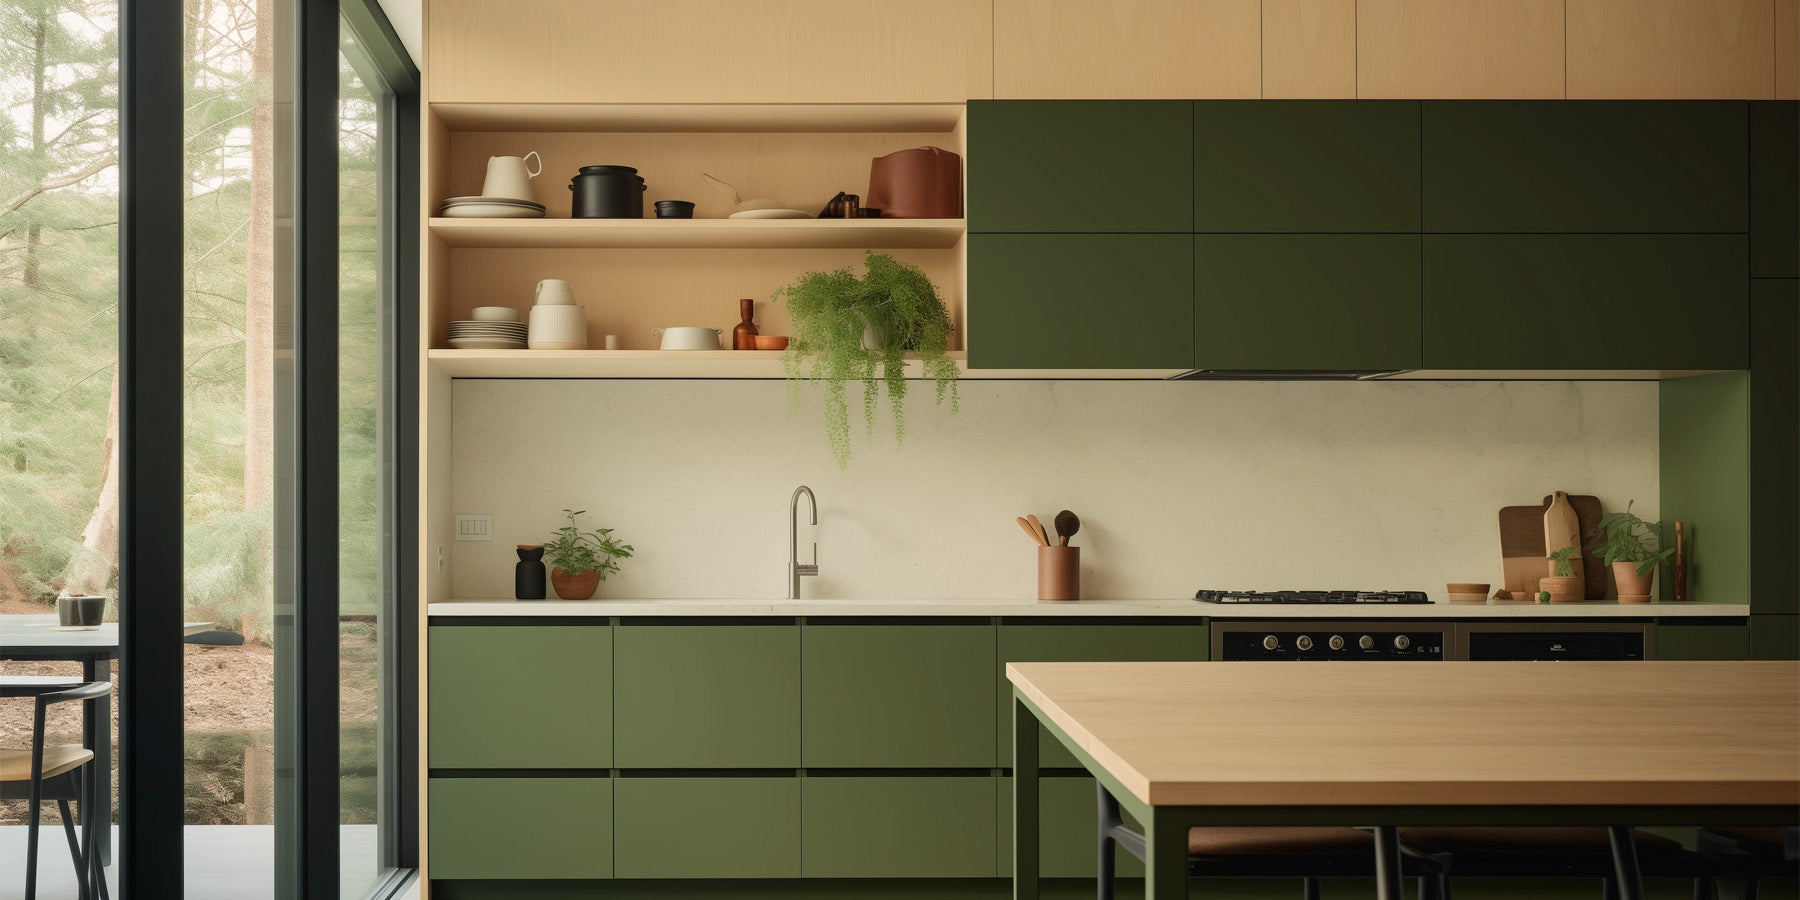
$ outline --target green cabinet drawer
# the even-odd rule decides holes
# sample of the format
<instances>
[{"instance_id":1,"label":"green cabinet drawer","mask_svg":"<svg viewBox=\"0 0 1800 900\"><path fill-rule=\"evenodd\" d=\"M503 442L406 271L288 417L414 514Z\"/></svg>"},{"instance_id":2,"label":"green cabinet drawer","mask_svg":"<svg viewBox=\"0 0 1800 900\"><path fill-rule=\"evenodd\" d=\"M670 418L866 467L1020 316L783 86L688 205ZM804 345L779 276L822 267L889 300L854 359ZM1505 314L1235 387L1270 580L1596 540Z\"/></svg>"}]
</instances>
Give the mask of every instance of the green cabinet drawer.
<instances>
[{"instance_id":1,"label":"green cabinet drawer","mask_svg":"<svg viewBox=\"0 0 1800 900\"><path fill-rule=\"evenodd\" d=\"M619 768L796 768L800 762L800 638L798 625L621 625L615 631L615 760Z\"/></svg>"},{"instance_id":2,"label":"green cabinet drawer","mask_svg":"<svg viewBox=\"0 0 1800 900\"><path fill-rule=\"evenodd\" d=\"M1094 879L1097 871L1097 797L1094 778L1083 775L1040 777L1040 841L1040 877ZM1001 877L1011 877L1012 871L1013 811L1013 778L1004 777L999 780L998 812L999 828L998 866ZM1115 846L1115 876L1122 878L1143 877L1143 864L1137 858ZM1141 832L1143 826L1125 812L1126 823Z\"/></svg>"},{"instance_id":3,"label":"green cabinet drawer","mask_svg":"<svg viewBox=\"0 0 1800 900\"><path fill-rule=\"evenodd\" d=\"M971 233L1192 233L1193 109L1192 101L971 101L967 108L967 218Z\"/></svg>"},{"instance_id":4,"label":"green cabinet drawer","mask_svg":"<svg viewBox=\"0 0 1800 900\"><path fill-rule=\"evenodd\" d=\"M989 625L807 625L802 632L802 765L809 767L887 767L910 768L991 767L995 765L994 628Z\"/></svg>"},{"instance_id":5,"label":"green cabinet drawer","mask_svg":"<svg viewBox=\"0 0 1800 900\"><path fill-rule=\"evenodd\" d=\"M1208 369L1392 370L1421 368L1423 335L1420 261L1422 241L1420 235L1202 235L1195 236L1195 368Z\"/></svg>"},{"instance_id":6,"label":"green cabinet drawer","mask_svg":"<svg viewBox=\"0 0 1800 900\"><path fill-rule=\"evenodd\" d=\"M972 234L968 236L968 349L971 368L1035 368L1188 369L1193 363L1193 244L1191 235L1020 235Z\"/></svg>"},{"instance_id":7,"label":"green cabinet drawer","mask_svg":"<svg viewBox=\"0 0 1800 900\"><path fill-rule=\"evenodd\" d=\"M1416 101L1256 100L1197 101L1194 117L1195 196L1194 231L1236 233L1281 232L1355 233L1360 232L1414 232L1421 230L1420 183L1420 104Z\"/></svg>"},{"instance_id":8,"label":"green cabinet drawer","mask_svg":"<svg viewBox=\"0 0 1800 900\"><path fill-rule=\"evenodd\" d=\"M1435 369L1742 369L1748 365L1747 241L1744 235L1426 235L1424 239L1424 368Z\"/></svg>"},{"instance_id":9,"label":"green cabinet drawer","mask_svg":"<svg viewBox=\"0 0 1800 900\"><path fill-rule=\"evenodd\" d=\"M1742 660L1750 658L1750 629L1742 619L1731 623L1709 623L1705 624L1673 623L1669 620L1664 620L1656 626L1655 637L1656 658L1660 660Z\"/></svg>"},{"instance_id":10,"label":"green cabinet drawer","mask_svg":"<svg viewBox=\"0 0 1800 900\"><path fill-rule=\"evenodd\" d=\"M614 855L618 878L792 878L800 875L800 786L797 777L622 777L616 780Z\"/></svg>"},{"instance_id":11,"label":"green cabinet drawer","mask_svg":"<svg viewBox=\"0 0 1800 900\"><path fill-rule=\"evenodd\" d=\"M1422 122L1424 231L1434 233L1744 233L1748 227L1748 104L1736 101L1424 101Z\"/></svg>"},{"instance_id":12,"label":"green cabinet drawer","mask_svg":"<svg viewBox=\"0 0 1800 900\"><path fill-rule=\"evenodd\" d=\"M1199 661L1207 660L1209 652L1209 628L1202 624L1135 624L1095 623L1090 620L1055 624L1002 624L998 630L998 729L999 765L1010 768L1013 763L1011 736L1012 687L1005 675L1005 664L1017 662ZM1048 767L1076 767L1080 765L1065 748L1040 727L1040 765Z\"/></svg>"},{"instance_id":13,"label":"green cabinet drawer","mask_svg":"<svg viewBox=\"0 0 1800 900\"><path fill-rule=\"evenodd\" d=\"M1800 659L1800 616L1789 614L1753 614L1750 618L1750 658L1761 660L1791 660Z\"/></svg>"},{"instance_id":14,"label":"green cabinet drawer","mask_svg":"<svg viewBox=\"0 0 1800 900\"><path fill-rule=\"evenodd\" d=\"M805 877L836 878L990 878L996 876L996 779L988 775L943 777L808 777L802 780L802 864Z\"/></svg>"},{"instance_id":15,"label":"green cabinet drawer","mask_svg":"<svg viewBox=\"0 0 1800 900\"><path fill-rule=\"evenodd\" d=\"M1751 237L1751 268L1753 278L1800 277L1800 100L1750 102L1750 162L1749 229Z\"/></svg>"},{"instance_id":16,"label":"green cabinet drawer","mask_svg":"<svg viewBox=\"0 0 1800 900\"><path fill-rule=\"evenodd\" d=\"M560 624L541 626L429 626L428 631L428 758L430 768L608 768L612 759L612 629L606 625Z\"/></svg>"},{"instance_id":17,"label":"green cabinet drawer","mask_svg":"<svg viewBox=\"0 0 1800 900\"><path fill-rule=\"evenodd\" d=\"M429 872L432 879L599 879L612 877L612 781L605 777L573 778L500 777L496 778L431 778L428 787Z\"/></svg>"}]
</instances>

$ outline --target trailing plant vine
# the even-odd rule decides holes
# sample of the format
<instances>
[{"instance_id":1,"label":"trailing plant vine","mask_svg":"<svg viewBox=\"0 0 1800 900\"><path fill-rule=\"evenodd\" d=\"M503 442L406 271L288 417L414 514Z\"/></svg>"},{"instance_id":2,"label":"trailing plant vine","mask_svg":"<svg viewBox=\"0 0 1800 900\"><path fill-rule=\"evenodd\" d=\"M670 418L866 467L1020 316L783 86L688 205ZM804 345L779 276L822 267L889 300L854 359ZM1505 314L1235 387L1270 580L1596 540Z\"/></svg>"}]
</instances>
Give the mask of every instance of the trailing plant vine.
<instances>
[{"instance_id":1,"label":"trailing plant vine","mask_svg":"<svg viewBox=\"0 0 1800 900\"><path fill-rule=\"evenodd\" d=\"M885 388L894 421L896 444L904 443L905 358L908 351L917 354L926 377L934 380L938 405L949 399L953 414L958 408L956 365L946 355L953 323L935 287L919 267L873 251L865 254L866 275L860 278L849 269L805 273L794 283L776 291L774 297L785 302L791 324L791 341L783 360L794 404L799 405L799 385L804 379L823 384L827 438L840 468L846 468L850 456L848 382L861 381L865 433L872 437L880 391ZM871 340L865 345L865 330Z\"/></svg>"}]
</instances>

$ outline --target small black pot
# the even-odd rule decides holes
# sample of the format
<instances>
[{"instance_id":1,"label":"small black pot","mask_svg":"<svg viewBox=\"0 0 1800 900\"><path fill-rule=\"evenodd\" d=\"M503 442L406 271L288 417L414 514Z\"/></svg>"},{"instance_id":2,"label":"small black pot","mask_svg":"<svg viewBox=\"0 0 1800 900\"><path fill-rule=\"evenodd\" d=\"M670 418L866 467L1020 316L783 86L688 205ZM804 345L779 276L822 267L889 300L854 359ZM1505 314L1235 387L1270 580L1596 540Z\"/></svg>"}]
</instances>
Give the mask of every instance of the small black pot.
<instances>
[{"instance_id":1,"label":"small black pot","mask_svg":"<svg viewBox=\"0 0 1800 900\"><path fill-rule=\"evenodd\" d=\"M579 174L573 178L570 187L573 193L572 218L643 218L643 195L647 186L634 168L626 166L600 165L581 167Z\"/></svg>"},{"instance_id":2,"label":"small black pot","mask_svg":"<svg viewBox=\"0 0 1800 900\"><path fill-rule=\"evenodd\" d=\"M661 200L655 202L655 210L658 218L671 219L692 219L695 206L693 202L677 200Z\"/></svg>"}]
</instances>

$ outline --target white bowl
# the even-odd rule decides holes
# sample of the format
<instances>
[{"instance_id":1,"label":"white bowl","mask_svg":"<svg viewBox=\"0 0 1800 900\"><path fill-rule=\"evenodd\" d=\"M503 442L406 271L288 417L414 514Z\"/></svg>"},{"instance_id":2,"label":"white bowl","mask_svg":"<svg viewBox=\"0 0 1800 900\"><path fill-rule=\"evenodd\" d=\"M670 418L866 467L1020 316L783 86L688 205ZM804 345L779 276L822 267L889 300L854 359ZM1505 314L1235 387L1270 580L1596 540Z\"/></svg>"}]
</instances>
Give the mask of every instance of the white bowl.
<instances>
[{"instance_id":1,"label":"white bowl","mask_svg":"<svg viewBox=\"0 0 1800 900\"><path fill-rule=\"evenodd\" d=\"M692 326L677 326L661 329L652 329L653 335L661 335L660 350L720 350L721 331L717 329Z\"/></svg>"},{"instance_id":2,"label":"white bowl","mask_svg":"<svg viewBox=\"0 0 1800 900\"><path fill-rule=\"evenodd\" d=\"M471 319L475 321L498 322L519 322L519 314L517 310L510 307L494 306L483 306L474 308L471 312Z\"/></svg>"}]
</instances>

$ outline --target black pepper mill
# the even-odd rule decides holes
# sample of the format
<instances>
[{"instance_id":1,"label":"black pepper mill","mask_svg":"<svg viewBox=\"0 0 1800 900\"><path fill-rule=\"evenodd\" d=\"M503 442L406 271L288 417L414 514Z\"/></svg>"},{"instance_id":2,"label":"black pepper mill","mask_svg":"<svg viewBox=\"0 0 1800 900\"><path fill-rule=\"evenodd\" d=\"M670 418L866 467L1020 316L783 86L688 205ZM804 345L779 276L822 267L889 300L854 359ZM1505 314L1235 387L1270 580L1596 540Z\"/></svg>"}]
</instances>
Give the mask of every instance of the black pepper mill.
<instances>
[{"instance_id":1,"label":"black pepper mill","mask_svg":"<svg viewBox=\"0 0 1800 900\"><path fill-rule=\"evenodd\" d=\"M520 561L515 566L515 598L522 600L541 600L546 598L546 573L542 560L545 549L540 545L518 545L517 551Z\"/></svg>"}]
</instances>

